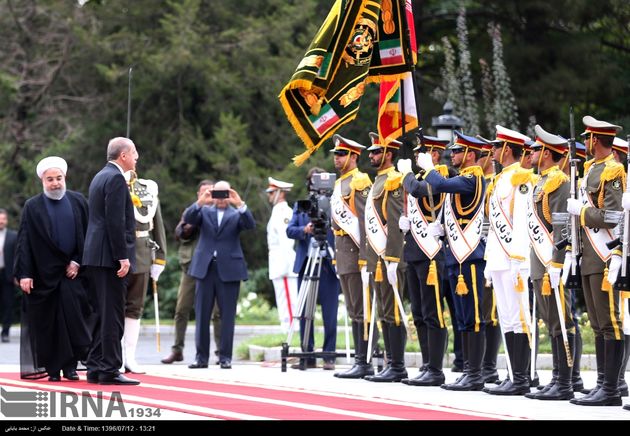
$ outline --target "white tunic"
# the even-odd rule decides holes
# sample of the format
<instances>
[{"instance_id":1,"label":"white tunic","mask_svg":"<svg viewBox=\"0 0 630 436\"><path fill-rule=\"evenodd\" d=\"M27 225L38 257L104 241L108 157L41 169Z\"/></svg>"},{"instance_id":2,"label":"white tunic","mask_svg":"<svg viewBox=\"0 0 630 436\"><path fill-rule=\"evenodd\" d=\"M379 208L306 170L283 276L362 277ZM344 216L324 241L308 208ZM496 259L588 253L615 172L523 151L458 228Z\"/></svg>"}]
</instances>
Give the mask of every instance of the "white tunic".
<instances>
[{"instance_id":1,"label":"white tunic","mask_svg":"<svg viewBox=\"0 0 630 436\"><path fill-rule=\"evenodd\" d=\"M285 232L291 219L293 212L286 202L286 201L277 203L273 208L271 216L267 225L267 239L269 254L269 279L273 279L285 277L293 277L298 276L292 272L296 254L294 248L295 241L289 238Z\"/></svg>"}]
</instances>

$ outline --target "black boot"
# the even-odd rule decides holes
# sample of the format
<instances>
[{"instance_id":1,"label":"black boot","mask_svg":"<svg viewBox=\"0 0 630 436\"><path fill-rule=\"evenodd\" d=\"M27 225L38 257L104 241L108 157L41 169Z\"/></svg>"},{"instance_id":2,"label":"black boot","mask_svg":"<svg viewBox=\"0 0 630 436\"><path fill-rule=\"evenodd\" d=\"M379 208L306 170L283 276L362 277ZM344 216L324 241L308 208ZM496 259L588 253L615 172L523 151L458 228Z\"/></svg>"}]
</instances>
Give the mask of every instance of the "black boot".
<instances>
[{"instance_id":1,"label":"black boot","mask_svg":"<svg viewBox=\"0 0 630 436\"><path fill-rule=\"evenodd\" d=\"M481 372L481 367L483 358L485 351L485 331L479 332L464 332L464 337L468 344L468 369L464 378L457 383L447 386L449 386L448 390L461 391L478 391L484 389L484 379Z\"/></svg>"},{"instance_id":2,"label":"black boot","mask_svg":"<svg viewBox=\"0 0 630 436\"><path fill-rule=\"evenodd\" d=\"M344 372L334 374L334 376L339 378L356 379L369 375L373 375L374 371L372 365L368 364L366 360L367 354L367 340L364 339L363 330L363 322L352 322L352 330L355 347L355 362L352 368Z\"/></svg>"},{"instance_id":3,"label":"black boot","mask_svg":"<svg viewBox=\"0 0 630 436\"><path fill-rule=\"evenodd\" d=\"M381 320L381 327L385 349L384 353L386 362L384 367L378 374L372 375L368 375L363 378L366 380L371 381L371 377L372 378L376 376L381 375L388 371L391 365L391 360L392 360L390 343L389 332L389 324Z\"/></svg>"},{"instance_id":4,"label":"black boot","mask_svg":"<svg viewBox=\"0 0 630 436\"><path fill-rule=\"evenodd\" d=\"M596 386L592 389L583 389L582 392L587 395L581 399L585 399L593 395L602 387L604 381L605 347L604 342L604 337L600 335L601 336L595 336L596 362L597 368L597 377ZM573 398L570 403L576 404L578 400Z\"/></svg>"},{"instance_id":5,"label":"black boot","mask_svg":"<svg viewBox=\"0 0 630 436\"><path fill-rule=\"evenodd\" d=\"M505 340L505 346L507 349L507 354L506 358L510 360L511 365L514 360L514 332L507 332L504 334ZM510 383L509 372L507 376L498 386L492 387L484 387L483 392L488 393L492 389L503 388L506 383Z\"/></svg>"},{"instance_id":6,"label":"black boot","mask_svg":"<svg viewBox=\"0 0 630 436\"><path fill-rule=\"evenodd\" d=\"M582 339L581 332L576 328L575 340L575 344L574 363L572 370L572 384L574 392L581 392L584 390L584 386L580 371L581 369L582 345Z\"/></svg>"},{"instance_id":7,"label":"black boot","mask_svg":"<svg viewBox=\"0 0 630 436\"><path fill-rule=\"evenodd\" d=\"M439 386L443 384L445 380L445 376L442 369L442 365L445 349L445 344L447 341L447 330L445 329L428 329L428 337L429 361L427 367L427 369L422 376L412 379L403 380L403 383L416 386Z\"/></svg>"},{"instance_id":8,"label":"black boot","mask_svg":"<svg viewBox=\"0 0 630 436\"><path fill-rule=\"evenodd\" d=\"M513 380L505 383L497 387L484 390L487 393L495 395L523 395L530 392L530 382L527 370L529 366L530 356L530 347L527 333L514 333L513 340L513 351L511 359L513 374Z\"/></svg>"},{"instance_id":9,"label":"black boot","mask_svg":"<svg viewBox=\"0 0 630 436\"><path fill-rule=\"evenodd\" d=\"M628 396L628 386L625 380L625 374L629 356L630 358L630 335L624 335L624 356L619 376L618 388L621 396L624 397Z\"/></svg>"},{"instance_id":10,"label":"black boot","mask_svg":"<svg viewBox=\"0 0 630 436\"><path fill-rule=\"evenodd\" d=\"M501 332L499 326L486 325L485 329L486 343L484 357L482 367L482 374L485 383L492 383L497 382L499 378L496 366L498 353L501 341Z\"/></svg>"},{"instance_id":11,"label":"black boot","mask_svg":"<svg viewBox=\"0 0 630 436\"><path fill-rule=\"evenodd\" d=\"M451 372L462 372L462 374L454 381L457 383L464 379L469 369L469 343L467 337L467 333L463 331L454 336L454 341L460 340L461 344L462 356L463 366L461 371L459 369L454 359L453 363L453 367L451 368Z\"/></svg>"},{"instance_id":12,"label":"black boot","mask_svg":"<svg viewBox=\"0 0 630 436\"><path fill-rule=\"evenodd\" d=\"M534 398L541 400L571 400L574 396L571 380L572 374L572 368L568 366L567 352L565 346L562 336L551 338L553 345L555 342L555 350L557 354L557 359L558 367L556 379L550 389L539 392ZM570 357L573 359L574 349L574 334L568 334L567 337Z\"/></svg>"},{"instance_id":13,"label":"black boot","mask_svg":"<svg viewBox=\"0 0 630 436\"><path fill-rule=\"evenodd\" d=\"M557 344L554 338L550 336L550 340L552 351L552 366L553 364L552 373L552 377L548 385L542 386L538 386L539 392L531 392L525 395L526 398L534 399L541 393L549 391L553 386L556 382L558 375L558 353Z\"/></svg>"},{"instance_id":14,"label":"black boot","mask_svg":"<svg viewBox=\"0 0 630 436\"><path fill-rule=\"evenodd\" d=\"M574 404L586 406L621 406L622 403L618 388L619 375L624 357L624 340L613 340L604 340L604 347L605 351L604 358L604 381L601 387L594 393L583 398L577 400Z\"/></svg>"},{"instance_id":15,"label":"black boot","mask_svg":"<svg viewBox=\"0 0 630 436\"><path fill-rule=\"evenodd\" d=\"M391 365L385 370L383 372L365 379L374 382L399 382L408 376L404 363L404 355L406 340L406 330L401 320L401 324L397 326L393 323L388 326L389 343L391 351Z\"/></svg>"},{"instance_id":16,"label":"black boot","mask_svg":"<svg viewBox=\"0 0 630 436\"><path fill-rule=\"evenodd\" d=\"M422 357L422 365L420 369L421 374L426 371L429 362L429 358L430 354L429 348L428 329L424 322L421 326L417 326L417 331L419 344Z\"/></svg>"}]
</instances>

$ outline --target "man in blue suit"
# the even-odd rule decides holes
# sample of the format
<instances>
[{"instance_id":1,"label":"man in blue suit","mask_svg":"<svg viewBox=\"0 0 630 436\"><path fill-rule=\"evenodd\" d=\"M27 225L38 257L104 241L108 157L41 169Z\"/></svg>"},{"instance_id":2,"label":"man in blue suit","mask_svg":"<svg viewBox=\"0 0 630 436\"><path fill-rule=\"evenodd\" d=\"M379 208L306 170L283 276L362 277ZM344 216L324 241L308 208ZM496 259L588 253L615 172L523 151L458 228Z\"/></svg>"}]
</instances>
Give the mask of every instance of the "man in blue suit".
<instances>
[{"instance_id":1,"label":"man in blue suit","mask_svg":"<svg viewBox=\"0 0 630 436\"><path fill-rule=\"evenodd\" d=\"M322 308L322 316L324 324L324 338L323 351L328 352L336 351L338 296L340 292L340 287L329 252L325 252L322 265L318 291L318 300ZM293 209L293 215L287 227L287 236L298 241L293 272L298 274L298 290L301 286L310 248L312 244L312 238L314 227L308 214L297 211L297 204ZM297 369L315 368L317 360L313 359L301 359L300 364L293 367ZM311 326L307 350L302 351L313 351L314 347L313 326ZM326 371L335 369L334 359L325 359L323 367ZM325 172L319 168L312 168L307 175L308 185L310 191L311 178L313 174ZM334 249L334 236L329 226L327 234L327 240L328 246ZM301 319L300 326L301 343L303 341L305 322Z\"/></svg>"},{"instance_id":2,"label":"man in blue suit","mask_svg":"<svg viewBox=\"0 0 630 436\"><path fill-rule=\"evenodd\" d=\"M230 188L229 182L221 181L209 188L184 213L184 222L200 227L200 237L189 268L189 275L197 279L195 302L196 324L195 336L197 353L195 362L188 368L208 368L210 341L209 323L213 309L215 298L219 306L222 322L219 359L221 368L228 370L231 366L236 309L240 287L240 281L248 279L247 268L240 242L239 236L241 231L255 228L254 218L237 192Z\"/></svg>"}]
</instances>

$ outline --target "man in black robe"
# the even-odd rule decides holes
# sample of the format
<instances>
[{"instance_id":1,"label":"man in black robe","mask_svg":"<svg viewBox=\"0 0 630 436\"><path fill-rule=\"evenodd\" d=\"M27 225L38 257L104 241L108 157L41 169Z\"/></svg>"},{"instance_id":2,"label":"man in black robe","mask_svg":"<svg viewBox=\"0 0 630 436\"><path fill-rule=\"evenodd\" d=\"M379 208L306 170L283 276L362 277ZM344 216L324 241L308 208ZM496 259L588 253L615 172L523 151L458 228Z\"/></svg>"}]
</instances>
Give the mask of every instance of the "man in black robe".
<instances>
[{"instance_id":1,"label":"man in black robe","mask_svg":"<svg viewBox=\"0 0 630 436\"><path fill-rule=\"evenodd\" d=\"M19 231L14 273L24 294L21 342L21 378L39 378L48 375L50 381L60 381L61 370L66 379L79 380L76 370L78 361L86 359L91 341L91 311L80 265L88 219L87 200L78 192L66 191L65 178L68 164L61 158L54 156L41 160L37 167L37 174L42 180L43 192L27 200L24 207Z\"/></svg>"}]
</instances>

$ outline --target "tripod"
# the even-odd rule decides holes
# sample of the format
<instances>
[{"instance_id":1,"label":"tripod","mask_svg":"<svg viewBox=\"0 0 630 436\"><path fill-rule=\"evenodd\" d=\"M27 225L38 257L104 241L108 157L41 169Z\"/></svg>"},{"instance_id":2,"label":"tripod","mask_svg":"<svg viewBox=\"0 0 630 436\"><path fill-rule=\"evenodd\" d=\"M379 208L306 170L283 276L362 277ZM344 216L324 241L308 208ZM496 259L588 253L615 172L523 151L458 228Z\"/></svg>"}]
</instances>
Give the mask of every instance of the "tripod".
<instances>
[{"instance_id":1,"label":"tripod","mask_svg":"<svg viewBox=\"0 0 630 436\"><path fill-rule=\"evenodd\" d=\"M320 240L313 238L310 246L304 275L298 293L298 300L297 309L291 321L286 342L282 344L281 357L281 371L286 373L287 357L299 357L300 359L313 358L329 358L333 359L346 356L346 353L338 353L335 351L308 351L309 341L313 326L314 315L316 308L320 280L323 261L328 252L331 260L335 256L332 249L328 244L326 239ZM304 320L303 338L301 345L301 352L289 352L289 345L292 340L296 325L300 320Z\"/></svg>"}]
</instances>

